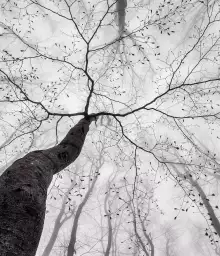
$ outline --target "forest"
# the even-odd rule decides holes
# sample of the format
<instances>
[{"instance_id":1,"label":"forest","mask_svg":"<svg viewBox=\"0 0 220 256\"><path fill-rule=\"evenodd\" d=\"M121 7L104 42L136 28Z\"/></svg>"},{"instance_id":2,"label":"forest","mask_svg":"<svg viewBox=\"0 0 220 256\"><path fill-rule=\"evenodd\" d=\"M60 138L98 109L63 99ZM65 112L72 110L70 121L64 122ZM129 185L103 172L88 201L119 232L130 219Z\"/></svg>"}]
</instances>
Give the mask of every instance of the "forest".
<instances>
[{"instance_id":1,"label":"forest","mask_svg":"<svg viewBox=\"0 0 220 256\"><path fill-rule=\"evenodd\" d=\"M0 256L196 256L220 256L220 184L220 2L215 0L25 0L0 0Z\"/></svg>"}]
</instances>

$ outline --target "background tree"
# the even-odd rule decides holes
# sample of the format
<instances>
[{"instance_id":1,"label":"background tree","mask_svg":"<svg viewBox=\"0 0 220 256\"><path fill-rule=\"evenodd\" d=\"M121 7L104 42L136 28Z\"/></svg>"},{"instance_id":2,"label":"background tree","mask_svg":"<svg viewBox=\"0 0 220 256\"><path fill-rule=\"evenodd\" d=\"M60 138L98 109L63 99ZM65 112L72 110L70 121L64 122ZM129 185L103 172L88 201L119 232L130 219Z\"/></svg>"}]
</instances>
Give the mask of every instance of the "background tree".
<instances>
[{"instance_id":1,"label":"background tree","mask_svg":"<svg viewBox=\"0 0 220 256\"><path fill-rule=\"evenodd\" d=\"M52 233L50 238L42 254L42 256L49 256L52 250L58 235L59 231L64 223L69 219L74 217L76 208L74 204L73 210L72 208L71 210L71 205L69 201L71 201L70 194L76 182L75 183L75 179L73 179L72 183L68 189L65 193L63 197L63 199L60 211L56 218ZM69 206L69 213L68 211L66 214L65 209L68 204ZM75 175L77 172L77 170L75 170Z\"/></svg>"}]
</instances>

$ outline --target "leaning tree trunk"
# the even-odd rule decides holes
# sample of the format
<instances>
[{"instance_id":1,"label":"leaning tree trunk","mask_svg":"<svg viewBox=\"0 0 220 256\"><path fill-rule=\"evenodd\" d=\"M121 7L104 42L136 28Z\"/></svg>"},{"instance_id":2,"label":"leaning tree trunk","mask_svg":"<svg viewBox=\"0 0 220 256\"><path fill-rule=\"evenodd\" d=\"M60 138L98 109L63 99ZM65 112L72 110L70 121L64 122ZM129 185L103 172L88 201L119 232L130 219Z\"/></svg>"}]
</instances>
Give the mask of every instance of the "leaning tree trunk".
<instances>
[{"instance_id":1,"label":"leaning tree trunk","mask_svg":"<svg viewBox=\"0 0 220 256\"><path fill-rule=\"evenodd\" d=\"M0 178L0 256L34 256L36 252L42 232L44 221L46 204L47 190L52 180L53 175L59 172L73 162L79 156L87 133L89 129L90 120L81 119L68 133L59 145L53 147L45 150L34 151L29 153L22 158L16 161L4 172Z\"/></svg>"},{"instance_id":2,"label":"leaning tree trunk","mask_svg":"<svg viewBox=\"0 0 220 256\"><path fill-rule=\"evenodd\" d=\"M220 223L219 219L216 215L213 208L208 199L204 191L200 185L196 180L192 178L192 176L187 169L185 175L179 172L175 165L173 168L179 176L180 177L181 177L188 180L192 186L194 186L197 191L199 194L201 198L202 202L204 205L209 215L211 223L212 226L213 224L213 227L220 238Z\"/></svg>"}]
</instances>

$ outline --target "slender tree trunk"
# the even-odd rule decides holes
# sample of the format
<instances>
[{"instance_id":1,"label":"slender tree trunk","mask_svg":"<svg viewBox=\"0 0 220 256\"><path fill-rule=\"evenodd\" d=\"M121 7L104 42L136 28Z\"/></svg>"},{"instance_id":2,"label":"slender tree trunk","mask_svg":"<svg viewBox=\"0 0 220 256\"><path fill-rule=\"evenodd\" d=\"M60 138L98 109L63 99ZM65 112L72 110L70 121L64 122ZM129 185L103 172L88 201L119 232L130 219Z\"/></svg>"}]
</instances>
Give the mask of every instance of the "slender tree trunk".
<instances>
[{"instance_id":1,"label":"slender tree trunk","mask_svg":"<svg viewBox=\"0 0 220 256\"><path fill-rule=\"evenodd\" d=\"M46 204L47 190L51 182L53 175L59 172L73 162L79 156L87 133L89 129L90 120L81 119L78 124L73 127L62 141L57 146L44 150L34 151L29 153L22 158L16 161L4 172L0 178L0 256L34 256L36 252L42 232L44 221Z\"/></svg>"},{"instance_id":2,"label":"slender tree trunk","mask_svg":"<svg viewBox=\"0 0 220 256\"><path fill-rule=\"evenodd\" d=\"M127 4L127 0L118 0L116 6L116 7L118 14L118 18L119 34L121 34L123 32L125 25L126 10Z\"/></svg>"},{"instance_id":3,"label":"slender tree trunk","mask_svg":"<svg viewBox=\"0 0 220 256\"><path fill-rule=\"evenodd\" d=\"M200 195L201 197L201 199L205 207L209 214L211 222L212 222L213 226L219 237L220 237L220 223L216 215L212 206L209 202L204 191L197 181L196 182L193 178L189 176L190 183L194 186Z\"/></svg>"},{"instance_id":4,"label":"slender tree trunk","mask_svg":"<svg viewBox=\"0 0 220 256\"><path fill-rule=\"evenodd\" d=\"M142 249L144 253L143 255L150 256L147 250L149 250L146 247L144 242L140 235L139 236L138 230L136 218L137 217L135 216L140 214L139 210L136 214L136 212L134 202L134 194L135 190L133 190L133 198L131 197L127 188L126 187L126 191L131 203L130 205L130 209L132 213L133 219L133 224L135 237L137 238L137 242L140 244Z\"/></svg>"},{"instance_id":5,"label":"slender tree trunk","mask_svg":"<svg viewBox=\"0 0 220 256\"><path fill-rule=\"evenodd\" d=\"M59 219L56 219L53 231L49 241L45 248L43 253L42 256L49 256L52 250L58 235L58 233L61 227L62 226L58 220Z\"/></svg>"},{"instance_id":6,"label":"slender tree trunk","mask_svg":"<svg viewBox=\"0 0 220 256\"><path fill-rule=\"evenodd\" d=\"M138 232L137 227L136 217L134 212L132 208L133 220L134 231L136 238L137 236L137 240L140 244L145 255L148 256L149 256L149 254L145 245L141 237Z\"/></svg>"},{"instance_id":7,"label":"slender tree trunk","mask_svg":"<svg viewBox=\"0 0 220 256\"><path fill-rule=\"evenodd\" d=\"M109 197L109 191L106 195L104 205L105 214L107 218L108 224L108 240L106 250L104 254L104 256L109 256L110 254L111 249L112 245L113 230L112 227L111 218L111 214L112 213L108 212L107 206L107 202Z\"/></svg>"},{"instance_id":8,"label":"slender tree trunk","mask_svg":"<svg viewBox=\"0 0 220 256\"><path fill-rule=\"evenodd\" d=\"M154 245L151 238L149 234L147 234L145 225L144 224L144 220L141 219L139 211L138 214L141 225L142 229L142 231L149 244L151 249L150 256L154 256L155 255L154 252Z\"/></svg>"},{"instance_id":9,"label":"slender tree trunk","mask_svg":"<svg viewBox=\"0 0 220 256\"><path fill-rule=\"evenodd\" d=\"M60 229L66 221L72 217L75 211L75 209L73 210L72 211L69 216L65 216L64 219L63 217L65 213L65 208L69 193L73 187L72 184L65 194L63 200L61 208L59 213L56 219L54 227L50 238L43 252L42 256L49 256L52 250L58 235ZM61 222L62 217L63 219Z\"/></svg>"},{"instance_id":10,"label":"slender tree trunk","mask_svg":"<svg viewBox=\"0 0 220 256\"><path fill-rule=\"evenodd\" d=\"M82 212L83 208L86 204L88 200L90 195L92 192L98 177L99 176L95 176L91 186L88 190L83 200L78 207L76 212L74 220L73 225L71 232L70 242L69 243L67 252L67 256L73 256L76 252L75 245L76 241L76 237L77 233L79 219Z\"/></svg>"},{"instance_id":11,"label":"slender tree trunk","mask_svg":"<svg viewBox=\"0 0 220 256\"><path fill-rule=\"evenodd\" d=\"M178 175L184 179L187 179L190 183L193 187L194 186L197 191L200 195L202 201L208 213L209 213L210 219L212 223L213 227L217 233L220 238L220 223L216 215L212 206L207 198L205 193L204 191L197 181L193 179L188 170L185 169L185 174L180 173L176 167L176 166L173 165L173 168Z\"/></svg>"}]
</instances>

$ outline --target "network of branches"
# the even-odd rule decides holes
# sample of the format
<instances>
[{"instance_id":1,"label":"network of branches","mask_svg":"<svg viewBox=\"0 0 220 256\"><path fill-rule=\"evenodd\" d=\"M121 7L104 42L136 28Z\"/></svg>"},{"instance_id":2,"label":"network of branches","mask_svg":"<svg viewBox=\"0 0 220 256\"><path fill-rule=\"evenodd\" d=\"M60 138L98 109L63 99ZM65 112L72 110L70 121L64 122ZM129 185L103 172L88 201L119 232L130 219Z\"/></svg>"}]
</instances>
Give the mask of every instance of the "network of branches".
<instances>
[{"instance_id":1,"label":"network of branches","mask_svg":"<svg viewBox=\"0 0 220 256\"><path fill-rule=\"evenodd\" d=\"M96 198L103 208L100 212L100 216L105 216L107 226L101 229L101 237L91 242L91 238L100 233L98 229L89 238L85 233L78 241L77 250L87 251L93 255L105 252L105 256L111 255L155 255L156 235L152 235L155 230L152 226L147 230L149 220L156 216L164 215L157 202L157 191L165 183L173 187L177 194L172 218L178 220L179 216L197 211L206 222L201 232L210 242L214 253L219 254L218 238L220 234L220 224L218 220L219 152L220 87L220 3L216 0L154 0L105 0L101 1L75 0L1 0L0 7L0 137L3 142L0 146L0 161L2 170L12 162L29 151L56 145L78 119L90 115L96 117L96 122L91 128L79 164L57 175L49 194L52 201L61 190L63 177L71 182L69 189L65 184L62 192L65 220L69 220L77 212L76 201L78 205L89 196L100 181L100 194L95 192ZM171 248L174 240L167 230L163 236L166 242L166 256L178 254ZM74 196L68 200L68 195L74 190ZM127 238L118 241L125 233Z\"/></svg>"}]
</instances>

